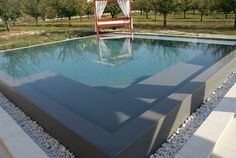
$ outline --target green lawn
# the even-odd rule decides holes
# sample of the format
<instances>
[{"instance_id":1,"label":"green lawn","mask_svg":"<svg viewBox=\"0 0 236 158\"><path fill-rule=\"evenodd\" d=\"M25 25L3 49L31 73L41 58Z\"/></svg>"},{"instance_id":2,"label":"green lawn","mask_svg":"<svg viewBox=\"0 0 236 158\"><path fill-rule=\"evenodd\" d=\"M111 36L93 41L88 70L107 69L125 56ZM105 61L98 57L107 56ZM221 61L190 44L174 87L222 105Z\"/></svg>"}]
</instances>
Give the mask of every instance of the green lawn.
<instances>
[{"instance_id":1,"label":"green lawn","mask_svg":"<svg viewBox=\"0 0 236 158\"><path fill-rule=\"evenodd\" d=\"M72 23L73 26L69 27L67 20L46 22L40 22L38 27L34 23L20 24L14 27L11 27L11 31L9 34L6 30L3 24L0 24L0 50L2 50L21 47L38 44L55 41L84 36L95 34L94 29L94 19L90 19L84 18L82 23L80 20L73 20ZM176 31L186 33L200 33L215 34L232 35L236 35L236 29L233 28L234 16L233 14L229 15L227 20L225 19L223 14L211 14L204 17L203 22L200 22L200 15L198 14L192 15L192 13L188 13L186 19L183 19L183 14L169 15L168 18L168 25L165 29L162 25L162 15L157 15L157 21L155 21L154 15L150 13L149 19L146 19L144 15L142 16L138 13L134 13L133 17L134 19L134 32L164 33L162 31Z\"/></svg>"}]
</instances>

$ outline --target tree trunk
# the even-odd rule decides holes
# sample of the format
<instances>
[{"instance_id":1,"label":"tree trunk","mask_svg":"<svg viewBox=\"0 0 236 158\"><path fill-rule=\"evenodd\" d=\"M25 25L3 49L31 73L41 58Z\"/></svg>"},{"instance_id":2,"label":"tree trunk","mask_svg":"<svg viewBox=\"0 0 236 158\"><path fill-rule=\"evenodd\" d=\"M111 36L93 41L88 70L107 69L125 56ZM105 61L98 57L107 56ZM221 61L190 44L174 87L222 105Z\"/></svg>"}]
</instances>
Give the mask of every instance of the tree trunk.
<instances>
[{"instance_id":1,"label":"tree trunk","mask_svg":"<svg viewBox=\"0 0 236 158\"><path fill-rule=\"evenodd\" d=\"M142 16L143 15L143 11L141 9L140 11L140 15Z\"/></svg>"},{"instance_id":2,"label":"tree trunk","mask_svg":"<svg viewBox=\"0 0 236 158\"><path fill-rule=\"evenodd\" d=\"M155 21L157 21L157 12L155 12Z\"/></svg>"},{"instance_id":3,"label":"tree trunk","mask_svg":"<svg viewBox=\"0 0 236 158\"><path fill-rule=\"evenodd\" d=\"M195 15L195 9L193 9L193 13L191 14Z\"/></svg>"},{"instance_id":4,"label":"tree trunk","mask_svg":"<svg viewBox=\"0 0 236 158\"><path fill-rule=\"evenodd\" d=\"M7 21L6 19L5 24L7 28L7 31L10 32L10 30L8 20Z\"/></svg>"},{"instance_id":5,"label":"tree trunk","mask_svg":"<svg viewBox=\"0 0 236 158\"><path fill-rule=\"evenodd\" d=\"M90 19L90 15L88 15L88 21Z\"/></svg>"},{"instance_id":6,"label":"tree trunk","mask_svg":"<svg viewBox=\"0 0 236 158\"><path fill-rule=\"evenodd\" d=\"M80 22L82 22L82 15L80 15Z\"/></svg>"},{"instance_id":7,"label":"tree trunk","mask_svg":"<svg viewBox=\"0 0 236 158\"><path fill-rule=\"evenodd\" d=\"M199 21L203 22L203 13L201 13L201 20Z\"/></svg>"},{"instance_id":8,"label":"tree trunk","mask_svg":"<svg viewBox=\"0 0 236 158\"><path fill-rule=\"evenodd\" d=\"M236 28L236 14L235 12L235 16L234 25L235 30Z\"/></svg>"},{"instance_id":9,"label":"tree trunk","mask_svg":"<svg viewBox=\"0 0 236 158\"><path fill-rule=\"evenodd\" d=\"M69 26L72 26L71 21L71 17L68 17L69 22Z\"/></svg>"},{"instance_id":10,"label":"tree trunk","mask_svg":"<svg viewBox=\"0 0 236 158\"><path fill-rule=\"evenodd\" d=\"M15 21L14 20L12 21L13 23L14 28L16 25Z\"/></svg>"},{"instance_id":11,"label":"tree trunk","mask_svg":"<svg viewBox=\"0 0 236 158\"><path fill-rule=\"evenodd\" d=\"M184 11L184 19L186 19L186 11Z\"/></svg>"},{"instance_id":12,"label":"tree trunk","mask_svg":"<svg viewBox=\"0 0 236 158\"><path fill-rule=\"evenodd\" d=\"M163 14L164 18L163 25L165 28L167 25L167 14Z\"/></svg>"},{"instance_id":13,"label":"tree trunk","mask_svg":"<svg viewBox=\"0 0 236 158\"><path fill-rule=\"evenodd\" d=\"M228 15L229 14L225 13L225 19L228 19Z\"/></svg>"},{"instance_id":14,"label":"tree trunk","mask_svg":"<svg viewBox=\"0 0 236 158\"><path fill-rule=\"evenodd\" d=\"M38 26L38 17L35 17L36 26Z\"/></svg>"},{"instance_id":15,"label":"tree trunk","mask_svg":"<svg viewBox=\"0 0 236 158\"><path fill-rule=\"evenodd\" d=\"M150 18L149 17L148 12L146 12L146 19Z\"/></svg>"}]
</instances>

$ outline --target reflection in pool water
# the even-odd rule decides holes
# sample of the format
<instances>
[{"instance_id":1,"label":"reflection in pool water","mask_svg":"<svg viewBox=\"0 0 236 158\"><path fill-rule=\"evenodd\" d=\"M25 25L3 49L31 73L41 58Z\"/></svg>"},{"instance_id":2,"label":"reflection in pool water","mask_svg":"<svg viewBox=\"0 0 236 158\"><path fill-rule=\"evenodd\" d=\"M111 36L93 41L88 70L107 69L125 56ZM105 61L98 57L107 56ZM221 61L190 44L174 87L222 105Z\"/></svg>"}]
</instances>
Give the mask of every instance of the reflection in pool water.
<instances>
[{"instance_id":1,"label":"reflection in pool water","mask_svg":"<svg viewBox=\"0 0 236 158\"><path fill-rule=\"evenodd\" d=\"M112 38L97 39L93 37L70 41L49 45L19 50L8 53L4 53L0 55L0 69L12 76L16 78L20 78L45 71L52 71L60 74L72 79L93 87L111 87L122 88L138 82L143 79L178 63L184 63L191 62L195 64L201 64L208 66L212 64L230 52L234 46L230 46L215 44L198 43L152 39L140 38L136 38Z\"/></svg>"}]
</instances>

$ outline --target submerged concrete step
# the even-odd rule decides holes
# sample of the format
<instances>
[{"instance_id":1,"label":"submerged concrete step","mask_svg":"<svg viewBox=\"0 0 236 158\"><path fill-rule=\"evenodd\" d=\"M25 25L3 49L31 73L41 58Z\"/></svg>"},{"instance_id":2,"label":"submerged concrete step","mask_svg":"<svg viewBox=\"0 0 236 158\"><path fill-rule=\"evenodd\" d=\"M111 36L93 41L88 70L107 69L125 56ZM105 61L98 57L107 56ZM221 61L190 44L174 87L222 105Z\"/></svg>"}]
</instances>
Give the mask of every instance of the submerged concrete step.
<instances>
[{"instance_id":1,"label":"submerged concrete step","mask_svg":"<svg viewBox=\"0 0 236 158\"><path fill-rule=\"evenodd\" d=\"M182 149L181 149L175 157L176 158L206 158L210 157L215 147L220 141L223 136L230 125L235 116L236 108L236 84L235 84L226 95L211 114L208 117L195 133Z\"/></svg>"}]
</instances>

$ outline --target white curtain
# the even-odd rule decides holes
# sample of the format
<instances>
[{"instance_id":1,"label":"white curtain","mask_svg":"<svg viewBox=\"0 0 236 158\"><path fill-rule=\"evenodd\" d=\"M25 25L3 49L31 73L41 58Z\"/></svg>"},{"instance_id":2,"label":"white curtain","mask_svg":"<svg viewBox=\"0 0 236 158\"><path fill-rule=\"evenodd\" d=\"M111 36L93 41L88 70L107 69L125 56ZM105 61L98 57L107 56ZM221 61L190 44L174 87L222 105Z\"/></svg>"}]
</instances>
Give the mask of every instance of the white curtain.
<instances>
[{"instance_id":1,"label":"white curtain","mask_svg":"<svg viewBox=\"0 0 236 158\"><path fill-rule=\"evenodd\" d=\"M107 0L103 0L105 1L96 1L96 8L97 18L100 19L101 18L103 14L107 4Z\"/></svg>"},{"instance_id":2,"label":"white curtain","mask_svg":"<svg viewBox=\"0 0 236 158\"><path fill-rule=\"evenodd\" d=\"M132 54L131 40L130 38L126 38L122 48L121 51L122 54L128 54L128 55Z\"/></svg>"},{"instance_id":3,"label":"white curtain","mask_svg":"<svg viewBox=\"0 0 236 158\"><path fill-rule=\"evenodd\" d=\"M99 52L100 54L99 53L100 59L100 60L104 60L110 56L111 56L111 52L107 46L104 40L102 39L98 39Z\"/></svg>"},{"instance_id":4,"label":"white curtain","mask_svg":"<svg viewBox=\"0 0 236 158\"><path fill-rule=\"evenodd\" d=\"M122 11L125 16L126 17L130 17L130 1L128 0L117 0L118 3Z\"/></svg>"}]
</instances>

